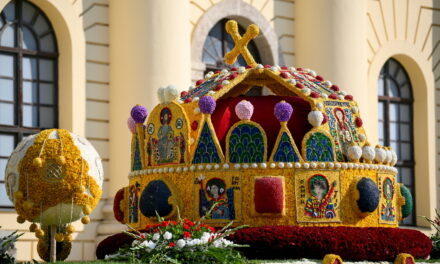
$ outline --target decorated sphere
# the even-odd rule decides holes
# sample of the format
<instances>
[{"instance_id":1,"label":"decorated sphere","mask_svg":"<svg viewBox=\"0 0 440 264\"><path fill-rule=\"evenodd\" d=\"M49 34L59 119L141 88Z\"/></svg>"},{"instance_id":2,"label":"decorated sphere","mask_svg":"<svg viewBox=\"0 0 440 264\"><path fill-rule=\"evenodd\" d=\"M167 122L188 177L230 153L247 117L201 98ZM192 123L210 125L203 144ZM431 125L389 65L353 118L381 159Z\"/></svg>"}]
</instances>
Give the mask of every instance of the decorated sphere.
<instances>
[{"instance_id":1,"label":"decorated sphere","mask_svg":"<svg viewBox=\"0 0 440 264\"><path fill-rule=\"evenodd\" d=\"M244 120L250 120L253 114L254 108L254 107L251 102L250 102L246 100L243 100L238 103L237 104L235 108L236 115L237 115L239 119Z\"/></svg>"},{"instance_id":2,"label":"decorated sphere","mask_svg":"<svg viewBox=\"0 0 440 264\"><path fill-rule=\"evenodd\" d=\"M20 219L24 219L30 222L35 222L47 225L57 225L72 222L90 213L96 206L101 197L103 180L103 168L99 155L92 145L84 138L62 129L49 129L23 139L10 156L5 170L7 195L14 205Z\"/></svg>"},{"instance_id":3,"label":"decorated sphere","mask_svg":"<svg viewBox=\"0 0 440 264\"><path fill-rule=\"evenodd\" d=\"M129 117L127 120L127 125L129 129L132 133L136 133L136 123L132 117Z\"/></svg>"},{"instance_id":4,"label":"decorated sphere","mask_svg":"<svg viewBox=\"0 0 440 264\"><path fill-rule=\"evenodd\" d=\"M293 112L293 110L292 106L288 103L284 101L280 101L282 102L277 103L274 108L274 113L279 122L288 122Z\"/></svg>"},{"instance_id":5,"label":"decorated sphere","mask_svg":"<svg viewBox=\"0 0 440 264\"><path fill-rule=\"evenodd\" d=\"M137 105L133 107L131 111L131 116L136 123L143 123L145 120L148 114L148 113L147 109L143 106L139 105Z\"/></svg>"},{"instance_id":6,"label":"decorated sphere","mask_svg":"<svg viewBox=\"0 0 440 264\"><path fill-rule=\"evenodd\" d=\"M216 107L216 103L215 99L210 96L204 96L201 98L200 99L198 104L201 112L207 114L212 114L214 111Z\"/></svg>"}]
</instances>

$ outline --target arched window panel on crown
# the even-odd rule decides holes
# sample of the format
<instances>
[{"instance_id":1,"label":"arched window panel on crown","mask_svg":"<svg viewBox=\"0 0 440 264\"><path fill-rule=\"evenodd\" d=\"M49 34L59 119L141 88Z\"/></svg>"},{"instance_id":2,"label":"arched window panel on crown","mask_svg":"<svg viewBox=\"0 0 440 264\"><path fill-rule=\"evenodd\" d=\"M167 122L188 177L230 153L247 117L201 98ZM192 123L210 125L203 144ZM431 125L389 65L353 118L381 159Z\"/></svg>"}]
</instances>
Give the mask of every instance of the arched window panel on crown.
<instances>
[{"instance_id":1,"label":"arched window panel on crown","mask_svg":"<svg viewBox=\"0 0 440 264\"><path fill-rule=\"evenodd\" d=\"M228 19L224 18L215 24L208 34L205 41L203 48L202 60L206 66L205 74L213 70L213 72L234 67L246 66L247 64L241 55L237 57L237 61L233 65L229 65L224 62L224 58L225 54L232 50L235 45L234 41L230 35L226 31L225 26ZM247 47L257 63L261 63L260 55L257 46L253 40L251 40ZM262 95L263 86L254 86L248 91L246 95L251 96L257 96ZM239 25L239 31L240 35L244 34L246 29Z\"/></svg>"},{"instance_id":2,"label":"arched window panel on crown","mask_svg":"<svg viewBox=\"0 0 440 264\"><path fill-rule=\"evenodd\" d=\"M380 145L390 146L396 151L398 158L396 166L398 170L397 181L408 187L415 198L415 182L413 134L413 106L412 87L407 72L399 62L394 59L389 59L384 65L380 73L378 81L378 136ZM415 214L413 209L413 214L405 219L402 224L407 225L415 225Z\"/></svg>"},{"instance_id":3,"label":"arched window panel on crown","mask_svg":"<svg viewBox=\"0 0 440 264\"><path fill-rule=\"evenodd\" d=\"M42 129L49 128L54 128L58 126L58 53L55 33L50 22L44 13L36 6L28 1L20 0L9 1L0 14L0 146L1 150L0 155L0 208L11 207L11 204L7 198L4 186L8 180L8 175L4 175L4 167L10 154L18 143L26 136L37 133Z\"/></svg>"}]
</instances>

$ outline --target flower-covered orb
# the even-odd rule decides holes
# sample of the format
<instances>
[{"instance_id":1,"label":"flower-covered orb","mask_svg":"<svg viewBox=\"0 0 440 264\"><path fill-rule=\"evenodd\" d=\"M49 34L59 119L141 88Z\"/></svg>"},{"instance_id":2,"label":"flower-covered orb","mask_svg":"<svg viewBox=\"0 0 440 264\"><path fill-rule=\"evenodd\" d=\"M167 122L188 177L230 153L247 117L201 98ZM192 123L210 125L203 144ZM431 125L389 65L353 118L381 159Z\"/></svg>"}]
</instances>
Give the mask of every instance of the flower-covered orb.
<instances>
[{"instance_id":1,"label":"flower-covered orb","mask_svg":"<svg viewBox=\"0 0 440 264\"><path fill-rule=\"evenodd\" d=\"M291 105L283 100L275 105L274 110L274 114L278 120L278 121L282 122L286 122L290 119L293 112L293 109Z\"/></svg>"},{"instance_id":2,"label":"flower-covered orb","mask_svg":"<svg viewBox=\"0 0 440 264\"><path fill-rule=\"evenodd\" d=\"M216 107L216 103L215 99L210 96L204 96L199 100L198 104L201 112L205 114L212 114L214 111Z\"/></svg>"},{"instance_id":3,"label":"flower-covered orb","mask_svg":"<svg viewBox=\"0 0 440 264\"><path fill-rule=\"evenodd\" d=\"M133 107L131 111L131 116L136 123L144 123L144 122L147 117L148 113L147 109L143 106L139 105L137 105Z\"/></svg>"},{"instance_id":4,"label":"flower-covered orb","mask_svg":"<svg viewBox=\"0 0 440 264\"><path fill-rule=\"evenodd\" d=\"M101 196L103 180L103 169L99 155L92 145L84 138L62 129L52 129L42 131L38 134L27 137L19 144L11 155L5 170L7 195L14 205L21 221L21 219L46 225L58 225L72 222L91 213L96 206ZM42 163L35 165L34 160L38 160ZM60 157L65 161L61 162Z\"/></svg>"},{"instance_id":5,"label":"flower-covered orb","mask_svg":"<svg viewBox=\"0 0 440 264\"><path fill-rule=\"evenodd\" d=\"M236 105L235 110L236 114L240 120L250 120L252 116L254 108L254 107L251 102L250 102L246 100L242 100Z\"/></svg>"}]
</instances>

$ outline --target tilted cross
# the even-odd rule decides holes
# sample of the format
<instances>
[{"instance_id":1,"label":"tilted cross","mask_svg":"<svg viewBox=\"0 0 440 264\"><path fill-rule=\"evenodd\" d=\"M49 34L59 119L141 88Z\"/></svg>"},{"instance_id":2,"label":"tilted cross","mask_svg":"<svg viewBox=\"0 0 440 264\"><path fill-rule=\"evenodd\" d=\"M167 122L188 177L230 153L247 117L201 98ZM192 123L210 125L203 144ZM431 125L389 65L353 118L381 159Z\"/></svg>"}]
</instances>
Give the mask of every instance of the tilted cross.
<instances>
[{"instance_id":1,"label":"tilted cross","mask_svg":"<svg viewBox=\"0 0 440 264\"><path fill-rule=\"evenodd\" d=\"M247 46L250 40L251 40L259 35L259 27L253 24L249 25L244 35L240 36L238 29L238 23L234 20L229 20L226 24L226 33L230 34L234 41L235 46L229 53L225 54L224 59L227 64L232 64L236 61L238 56L241 54L245 60L248 65L252 66L256 66L257 64L248 49Z\"/></svg>"}]
</instances>

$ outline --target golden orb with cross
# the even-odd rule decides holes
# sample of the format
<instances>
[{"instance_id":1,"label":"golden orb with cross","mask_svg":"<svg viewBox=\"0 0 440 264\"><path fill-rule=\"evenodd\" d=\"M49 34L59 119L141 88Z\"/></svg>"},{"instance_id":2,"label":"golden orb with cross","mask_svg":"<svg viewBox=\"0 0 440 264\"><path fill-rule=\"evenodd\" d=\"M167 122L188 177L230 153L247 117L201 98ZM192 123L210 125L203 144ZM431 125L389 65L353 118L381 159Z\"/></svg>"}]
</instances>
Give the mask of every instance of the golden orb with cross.
<instances>
[{"instance_id":1,"label":"golden orb with cross","mask_svg":"<svg viewBox=\"0 0 440 264\"><path fill-rule=\"evenodd\" d=\"M197 219L204 216L211 206L217 204L207 222L215 226L221 226L231 221L236 225L246 224L253 227L286 225L304 228L342 226L347 227L396 228L401 220L411 214L412 198L408 188L397 182L396 153L389 147L371 145L368 140L359 108L354 98L339 87L310 69L273 65L261 65L254 60L247 47L248 43L259 35L259 27L251 24L243 35L239 34L237 22L232 20L226 23L226 30L234 41L235 47L223 57L226 63L233 64L241 54L248 65L208 73L187 90L179 94L174 86L162 87L157 91L160 102L147 116L147 110L139 105L132 108L128 122L132 137L131 171L129 175L129 184L116 193L114 210L116 219L136 229L142 229L147 225L156 223L156 213L167 219L177 218L178 207L182 218ZM272 95L256 96L245 95L254 86L262 86L270 91Z\"/></svg>"}]
</instances>

